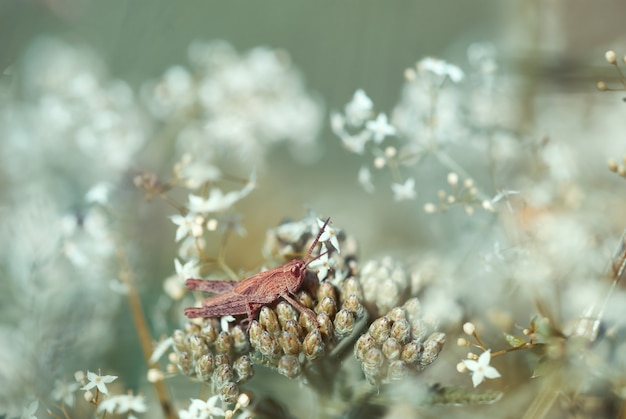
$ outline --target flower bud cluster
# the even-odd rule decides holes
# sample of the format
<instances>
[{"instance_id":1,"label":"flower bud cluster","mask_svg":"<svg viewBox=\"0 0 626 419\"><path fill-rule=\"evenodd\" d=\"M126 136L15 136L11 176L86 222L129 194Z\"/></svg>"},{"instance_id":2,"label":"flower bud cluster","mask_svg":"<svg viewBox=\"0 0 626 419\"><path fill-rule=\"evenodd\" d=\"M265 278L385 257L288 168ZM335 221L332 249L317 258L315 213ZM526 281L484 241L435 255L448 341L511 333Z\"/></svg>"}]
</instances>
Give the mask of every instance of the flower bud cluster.
<instances>
[{"instance_id":1,"label":"flower bud cluster","mask_svg":"<svg viewBox=\"0 0 626 419\"><path fill-rule=\"evenodd\" d=\"M184 330L174 331L173 338L174 353L170 356L173 362L182 373L196 378L200 381L211 384L213 392L220 395L225 402L231 403L235 402L240 393L239 385L250 379L254 373L251 359L248 354L250 347L247 335L240 325L232 327L227 331L222 331L218 319L204 319L202 323L190 322L186 324Z\"/></svg>"},{"instance_id":2,"label":"flower bud cluster","mask_svg":"<svg viewBox=\"0 0 626 419\"><path fill-rule=\"evenodd\" d=\"M402 379L411 371L420 371L436 360L445 342L445 334L440 332L434 332L428 335L429 331L427 325L420 316L420 304L418 298L411 298L401 307L396 307L389 311L387 315L378 318L370 325L369 330L358 339L354 347L354 353L366 377L371 384L376 385Z\"/></svg>"},{"instance_id":3,"label":"flower bud cluster","mask_svg":"<svg viewBox=\"0 0 626 419\"><path fill-rule=\"evenodd\" d=\"M377 317L389 312L392 308L402 304L408 293L411 280L408 272L405 266L394 260L390 257L385 257L380 260L372 260L367 262L360 270L360 281L364 298L363 303L373 317Z\"/></svg>"},{"instance_id":4,"label":"flower bud cluster","mask_svg":"<svg viewBox=\"0 0 626 419\"><path fill-rule=\"evenodd\" d=\"M304 290L299 291L296 295L297 301L312 312L300 312L284 300L279 302L272 307L264 306L259 313L258 320L253 320L250 326L249 336L252 349L250 355L254 362L274 368L281 374L293 379L301 374L305 363L319 360L341 341L353 332L356 322L365 315L365 310L360 302L362 294L357 280L352 277L343 281L341 289L329 282L322 282L314 294ZM315 316L316 322L312 320L311 313Z\"/></svg>"}]
</instances>

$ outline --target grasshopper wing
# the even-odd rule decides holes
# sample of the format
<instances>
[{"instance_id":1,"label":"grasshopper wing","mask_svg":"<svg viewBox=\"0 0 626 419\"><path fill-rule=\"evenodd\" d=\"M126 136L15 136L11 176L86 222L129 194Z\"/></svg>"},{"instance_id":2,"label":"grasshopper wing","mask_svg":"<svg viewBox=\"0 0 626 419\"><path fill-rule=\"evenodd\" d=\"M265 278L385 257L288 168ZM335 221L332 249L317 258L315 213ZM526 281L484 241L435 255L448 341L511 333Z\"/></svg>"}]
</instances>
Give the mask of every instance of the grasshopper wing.
<instances>
[{"instance_id":1,"label":"grasshopper wing","mask_svg":"<svg viewBox=\"0 0 626 419\"><path fill-rule=\"evenodd\" d=\"M185 284L188 289L202 292L219 294L223 293L228 292L234 289L240 282L236 281L216 281L197 279L187 279Z\"/></svg>"}]
</instances>

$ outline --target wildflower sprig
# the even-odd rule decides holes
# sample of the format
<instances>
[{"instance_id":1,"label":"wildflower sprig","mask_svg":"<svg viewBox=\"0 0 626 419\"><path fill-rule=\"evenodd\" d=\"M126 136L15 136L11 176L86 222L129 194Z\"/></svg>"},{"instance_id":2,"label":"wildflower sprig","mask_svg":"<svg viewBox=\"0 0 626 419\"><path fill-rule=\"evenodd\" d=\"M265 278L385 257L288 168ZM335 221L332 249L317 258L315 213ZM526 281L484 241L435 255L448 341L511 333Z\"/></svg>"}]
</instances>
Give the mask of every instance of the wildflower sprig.
<instances>
[{"instance_id":1,"label":"wildflower sprig","mask_svg":"<svg viewBox=\"0 0 626 419\"><path fill-rule=\"evenodd\" d=\"M483 350L482 354L478 355L472 352L468 353L468 359L462 361L456 366L459 372L472 371L472 379L474 387L478 386L486 378L492 379L501 377L500 373L490 364L492 358L511 352L524 349L531 349L534 345L534 329L525 329L523 332L531 337L528 341L521 337L510 335L505 333L505 339L511 347L497 351L492 353L490 349L486 347L479 337L474 324L470 322L463 324L463 332L475 339L475 344L464 338L460 338L456 341L458 346L471 346Z\"/></svg>"},{"instance_id":2,"label":"wildflower sprig","mask_svg":"<svg viewBox=\"0 0 626 419\"><path fill-rule=\"evenodd\" d=\"M602 81L597 82L597 89L601 91L626 91L626 78L619 65L618 60L617 54L612 50L608 50L605 54L605 59L610 65L614 66L618 76L619 80L622 85L621 87L609 87L606 82ZM626 65L626 56L623 56L621 60Z\"/></svg>"},{"instance_id":3,"label":"wildflower sprig","mask_svg":"<svg viewBox=\"0 0 626 419\"><path fill-rule=\"evenodd\" d=\"M453 171L447 174L447 183L451 188L450 194L441 188L437 194L439 201L438 203L427 202L423 207L425 212L431 214L437 212L444 212L456 205L461 205L467 215L472 215L477 207L489 211L494 211L491 201L484 198L475 185L473 179L468 178L460 182L459 175Z\"/></svg>"},{"instance_id":4,"label":"wildflower sprig","mask_svg":"<svg viewBox=\"0 0 626 419\"><path fill-rule=\"evenodd\" d=\"M463 81L466 74L458 67L439 59L428 57L417 62L415 66L406 70L404 75L406 80L402 99L388 118L385 112L375 111L373 102L361 88L357 90L349 103L345 105L344 112L332 112L331 117L331 128L349 152L360 155L371 155L370 163L362 165L358 173L358 182L366 192L373 193L376 189L373 179L375 173L387 170L393 179L390 186L395 202L416 200L419 176L413 172L424 160L431 158L450 171L449 183L453 188L452 193L439 191L439 204L427 203L424 208L429 213L447 210L451 205L461 204L468 214L472 214L477 206L489 211L493 209L488 199L480 194L468 172L447 152L447 148L459 138L467 135L469 124L460 117L465 114L461 108L461 102L456 99L457 90L455 85ZM466 180L458 185L459 178ZM457 182L450 182L453 176Z\"/></svg>"},{"instance_id":5,"label":"wildflower sprig","mask_svg":"<svg viewBox=\"0 0 626 419\"><path fill-rule=\"evenodd\" d=\"M617 160L616 160L612 158L608 160L607 164L608 168L611 172L615 173L621 177L626 179L626 154L622 159L622 163L618 163Z\"/></svg>"}]
</instances>

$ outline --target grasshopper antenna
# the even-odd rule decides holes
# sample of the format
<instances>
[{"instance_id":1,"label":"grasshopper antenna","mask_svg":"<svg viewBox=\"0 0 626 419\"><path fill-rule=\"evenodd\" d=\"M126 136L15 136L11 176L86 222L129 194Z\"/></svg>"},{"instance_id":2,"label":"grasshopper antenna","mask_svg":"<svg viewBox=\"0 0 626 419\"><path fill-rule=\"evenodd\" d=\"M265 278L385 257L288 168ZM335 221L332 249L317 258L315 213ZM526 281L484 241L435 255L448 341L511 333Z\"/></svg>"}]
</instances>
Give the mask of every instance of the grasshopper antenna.
<instances>
[{"instance_id":1,"label":"grasshopper antenna","mask_svg":"<svg viewBox=\"0 0 626 419\"><path fill-rule=\"evenodd\" d=\"M329 222L330 222L330 217L328 217L321 228L317 236L308 251L304 259L302 260L308 260L313 250L318 243L320 238ZM314 259L307 262L307 265L314 260L324 255L322 254L321 254L315 258ZM324 253L324 254L329 252L328 251Z\"/></svg>"}]
</instances>

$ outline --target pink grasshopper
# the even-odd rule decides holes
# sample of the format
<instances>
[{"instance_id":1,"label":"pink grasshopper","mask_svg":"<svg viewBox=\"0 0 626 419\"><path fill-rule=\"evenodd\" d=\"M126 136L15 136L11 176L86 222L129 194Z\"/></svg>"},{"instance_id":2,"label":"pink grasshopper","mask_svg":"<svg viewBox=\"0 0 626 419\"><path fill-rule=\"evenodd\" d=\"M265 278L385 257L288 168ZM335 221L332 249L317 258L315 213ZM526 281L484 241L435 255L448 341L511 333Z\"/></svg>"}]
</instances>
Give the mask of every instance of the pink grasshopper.
<instances>
[{"instance_id":1,"label":"pink grasshopper","mask_svg":"<svg viewBox=\"0 0 626 419\"><path fill-rule=\"evenodd\" d=\"M306 267L314 260L324 255L322 254L310 260L311 254L331 218L327 218L308 251L304 259L295 259L285 264L264 272L258 273L242 281L213 281L198 279L188 279L185 284L189 289L203 292L218 293L219 295L207 298L203 302L202 307L196 308L185 308L184 313L188 318L206 317L219 317L227 315L247 315L248 328L262 306L272 303L281 297L313 320L317 324L316 317L312 311L305 307L292 297L300 289L306 274Z\"/></svg>"}]
</instances>

